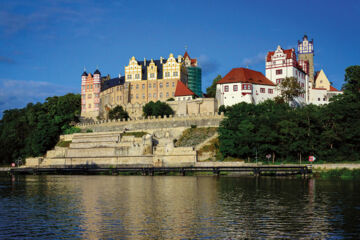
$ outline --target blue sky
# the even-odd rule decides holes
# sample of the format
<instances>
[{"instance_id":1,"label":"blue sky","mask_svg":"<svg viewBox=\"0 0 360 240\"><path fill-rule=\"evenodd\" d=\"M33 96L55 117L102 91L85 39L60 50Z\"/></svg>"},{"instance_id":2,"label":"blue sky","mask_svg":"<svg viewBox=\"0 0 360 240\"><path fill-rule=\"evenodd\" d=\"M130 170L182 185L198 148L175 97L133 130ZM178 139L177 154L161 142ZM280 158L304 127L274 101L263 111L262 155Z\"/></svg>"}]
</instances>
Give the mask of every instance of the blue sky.
<instances>
[{"instance_id":1,"label":"blue sky","mask_svg":"<svg viewBox=\"0 0 360 240\"><path fill-rule=\"evenodd\" d=\"M187 44L190 56L198 59L203 72L203 91L211 84L213 78L219 74L223 76L234 67L247 67L264 73L265 55L280 45L284 48L296 48L297 42L305 34L314 39L315 57L315 70L323 69L336 88L340 88L343 83L345 67L360 64L360 0L332 1L207 1L186 0L176 1L163 1L59 0L0 0L0 112L6 109L25 106L29 102L43 101L48 96L61 95L70 92L80 92L81 76L84 66L92 73L98 65L103 75L108 74L114 77L124 73L124 67L133 55L140 60L153 58L168 57L169 53L182 54Z\"/></svg>"}]
</instances>

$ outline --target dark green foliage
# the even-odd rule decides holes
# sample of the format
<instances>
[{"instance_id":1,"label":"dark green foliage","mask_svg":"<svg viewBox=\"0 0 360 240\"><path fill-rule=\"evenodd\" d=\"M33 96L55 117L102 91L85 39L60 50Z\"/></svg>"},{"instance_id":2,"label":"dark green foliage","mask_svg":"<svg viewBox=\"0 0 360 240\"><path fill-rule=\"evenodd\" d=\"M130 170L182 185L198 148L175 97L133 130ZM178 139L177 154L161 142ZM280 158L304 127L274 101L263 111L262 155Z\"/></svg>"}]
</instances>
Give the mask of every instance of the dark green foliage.
<instances>
[{"instance_id":1,"label":"dark green foliage","mask_svg":"<svg viewBox=\"0 0 360 240\"><path fill-rule=\"evenodd\" d=\"M211 86L206 89L206 93L207 97L215 97L216 93L216 85L218 81L222 79L221 75L218 75L213 81Z\"/></svg>"},{"instance_id":2,"label":"dark green foliage","mask_svg":"<svg viewBox=\"0 0 360 240\"><path fill-rule=\"evenodd\" d=\"M80 110L81 98L79 94L66 94L68 95L57 97L49 97L43 104L39 103L34 104L30 103L24 109L13 109L4 111L3 117L0 121L0 162L4 164L12 162L19 157L25 158L31 156L38 156L43 154L48 150L54 147L58 140L60 134L69 131L74 128L69 123L78 121Z\"/></svg>"},{"instance_id":3,"label":"dark green foliage","mask_svg":"<svg viewBox=\"0 0 360 240\"><path fill-rule=\"evenodd\" d=\"M167 99L167 101L175 101L175 99L174 98L171 98Z\"/></svg>"},{"instance_id":4,"label":"dark green foliage","mask_svg":"<svg viewBox=\"0 0 360 240\"><path fill-rule=\"evenodd\" d=\"M275 161L290 162L299 162L301 157L303 163L307 162L308 155L315 155L319 161L328 161L337 162L344 161L348 162L360 160L360 99L358 91L360 80L360 66L353 66L346 69L346 75L344 89L346 89L343 95L336 96L328 105L320 106L310 105L300 108L290 108L288 104L269 101L256 105L242 103L223 109L227 118L221 122L219 130L220 150L224 157L231 157L254 161L256 152L258 153L259 161L267 162L265 155L270 154Z\"/></svg>"},{"instance_id":5,"label":"dark green foliage","mask_svg":"<svg viewBox=\"0 0 360 240\"><path fill-rule=\"evenodd\" d=\"M64 131L63 133L66 134L80 133L81 131L81 129L77 127L76 127L73 126L69 128Z\"/></svg>"},{"instance_id":6,"label":"dark green foliage","mask_svg":"<svg viewBox=\"0 0 360 240\"><path fill-rule=\"evenodd\" d=\"M124 110L122 106L116 106L116 107L110 110L109 113L109 119L128 119L129 117L128 113Z\"/></svg>"},{"instance_id":7,"label":"dark green foliage","mask_svg":"<svg viewBox=\"0 0 360 240\"><path fill-rule=\"evenodd\" d=\"M296 78L292 77L286 77L286 78L282 80L280 84L278 86L280 90L280 96L276 97L275 101L279 103L286 102L288 103L292 101L297 97L304 93L306 93L300 85Z\"/></svg>"},{"instance_id":8,"label":"dark green foliage","mask_svg":"<svg viewBox=\"0 0 360 240\"><path fill-rule=\"evenodd\" d=\"M166 115L167 116L173 115L174 113L174 112L170 106L166 103L158 101L156 102L151 101L144 106L143 107L143 113L145 117L154 116L160 116L162 117Z\"/></svg>"},{"instance_id":9,"label":"dark green foliage","mask_svg":"<svg viewBox=\"0 0 360 240\"><path fill-rule=\"evenodd\" d=\"M121 134L121 136L133 136L139 138L144 136L148 134L149 133L145 132L141 131L142 132L126 132Z\"/></svg>"}]
</instances>

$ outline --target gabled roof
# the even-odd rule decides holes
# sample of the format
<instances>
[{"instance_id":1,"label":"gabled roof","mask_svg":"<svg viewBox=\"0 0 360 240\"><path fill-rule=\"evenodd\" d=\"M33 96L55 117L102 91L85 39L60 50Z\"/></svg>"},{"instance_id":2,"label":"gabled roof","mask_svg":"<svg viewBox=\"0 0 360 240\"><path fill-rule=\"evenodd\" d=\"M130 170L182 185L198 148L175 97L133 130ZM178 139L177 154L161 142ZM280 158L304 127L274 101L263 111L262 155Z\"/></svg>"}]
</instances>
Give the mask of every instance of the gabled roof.
<instances>
[{"instance_id":1,"label":"gabled roof","mask_svg":"<svg viewBox=\"0 0 360 240\"><path fill-rule=\"evenodd\" d=\"M103 81L101 84L101 91L104 91L108 89L119 85L123 85L125 82L125 76L121 76L119 79L119 77L110 79L108 80Z\"/></svg>"},{"instance_id":2,"label":"gabled roof","mask_svg":"<svg viewBox=\"0 0 360 240\"><path fill-rule=\"evenodd\" d=\"M275 86L275 85L272 81L267 78L260 72L252 70L245 68L234 68L223 78L219 81L218 80L217 84L232 83L239 83L237 82L246 83L250 83L255 84L266 85Z\"/></svg>"},{"instance_id":3,"label":"gabled roof","mask_svg":"<svg viewBox=\"0 0 360 240\"><path fill-rule=\"evenodd\" d=\"M162 79L163 77L163 64L166 63L167 59L163 59L162 62L162 64L160 60L153 60L153 61L157 67L157 77L158 79ZM147 78L147 67L150 65L151 61L152 60L146 60L145 64L144 65L144 61L137 61L139 65L143 66L142 67L142 80L146 80Z\"/></svg>"},{"instance_id":4,"label":"gabled roof","mask_svg":"<svg viewBox=\"0 0 360 240\"><path fill-rule=\"evenodd\" d=\"M175 97L186 96L192 96L197 95L189 89L185 84L180 81L178 81L177 84L175 92Z\"/></svg>"},{"instance_id":5,"label":"gabled roof","mask_svg":"<svg viewBox=\"0 0 360 240\"><path fill-rule=\"evenodd\" d=\"M293 49L287 49L285 50L281 48L283 51L285 55L286 53L286 59L291 59L292 57L292 53L296 54L295 53L295 50ZM268 62L271 61L271 57L274 55L275 51L271 51L273 52L268 52L266 61Z\"/></svg>"},{"instance_id":6,"label":"gabled roof","mask_svg":"<svg viewBox=\"0 0 360 240\"><path fill-rule=\"evenodd\" d=\"M185 51L185 53L183 57L184 57L184 60L187 56L190 60L191 59L187 51Z\"/></svg>"}]
</instances>

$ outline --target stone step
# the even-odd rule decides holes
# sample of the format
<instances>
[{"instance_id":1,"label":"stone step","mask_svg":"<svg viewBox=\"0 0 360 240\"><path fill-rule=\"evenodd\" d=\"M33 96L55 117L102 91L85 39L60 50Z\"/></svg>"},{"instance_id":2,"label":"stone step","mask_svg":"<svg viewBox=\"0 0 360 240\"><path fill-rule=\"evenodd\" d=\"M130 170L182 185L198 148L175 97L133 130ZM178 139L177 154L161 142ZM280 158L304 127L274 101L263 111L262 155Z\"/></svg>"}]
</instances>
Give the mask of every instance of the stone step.
<instances>
[{"instance_id":1,"label":"stone step","mask_svg":"<svg viewBox=\"0 0 360 240\"><path fill-rule=\"evenodd\" d=\"M115 142L119 141L119 136L110 136L104 137L100 136L102 137L96 137L80 138L75 138L71 141L75 143L80 143L80 142L84 143L91 142Z\"/></svg>"},{"instance_id":2,"label":"stone step","mask_svg":"<svg viewBox=\"0 0 360 240\"><path fill-rule=\"evenodd\" d=\"M73 149L69 148L67 152L66 157L70 158L73 157L75 158L80 157L109 157L116 156L116 153L115 148L89 148L77 149Z\"/></svg>"},{"instance_id":3,"label":"stone step","mask_svg":"<svg viewBox=\"0 0 360 240\"><path fill-rule=\"evenodd\" d=\"M119 147L122 145L118 143L113 141L109 141L111 142L72 142L69 147L69 148L74 149L91 148L110 148Z\"/></svg>"},{"instance_id":4,"label":"stone step","mask_svg":"<svg viewBox=\"0 0 360 240\"><path fill-rule=\"evenodd\" d=\"M101 137L105 137L120 136L120 133L116 132L112 132L108 133L93 133L79 134L75 134L74 133L73 138L86 138Z\"/></svg>"}]
</instances>

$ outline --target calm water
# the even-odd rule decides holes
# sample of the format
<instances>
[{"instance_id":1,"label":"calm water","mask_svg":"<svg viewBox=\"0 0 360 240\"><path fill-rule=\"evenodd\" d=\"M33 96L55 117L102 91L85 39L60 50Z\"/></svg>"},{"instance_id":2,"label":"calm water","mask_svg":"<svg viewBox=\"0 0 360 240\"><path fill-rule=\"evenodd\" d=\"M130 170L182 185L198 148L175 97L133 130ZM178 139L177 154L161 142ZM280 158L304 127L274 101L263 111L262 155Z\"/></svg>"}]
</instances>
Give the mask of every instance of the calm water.
<instances>
[{"instance_id":1,"label":"calm water","mask_svg":"<svg viewBox=\"0 0 360 240\"><path fill-rule=\"evenodd\" d=\"M328 239L357 238L360 234L360 180L289 179L269 178L233 177L131 176L16 176L16 177L0 177L0 239L172 239L212 239L273 238L309 238Z\"/></svg>"}]
</instances>

